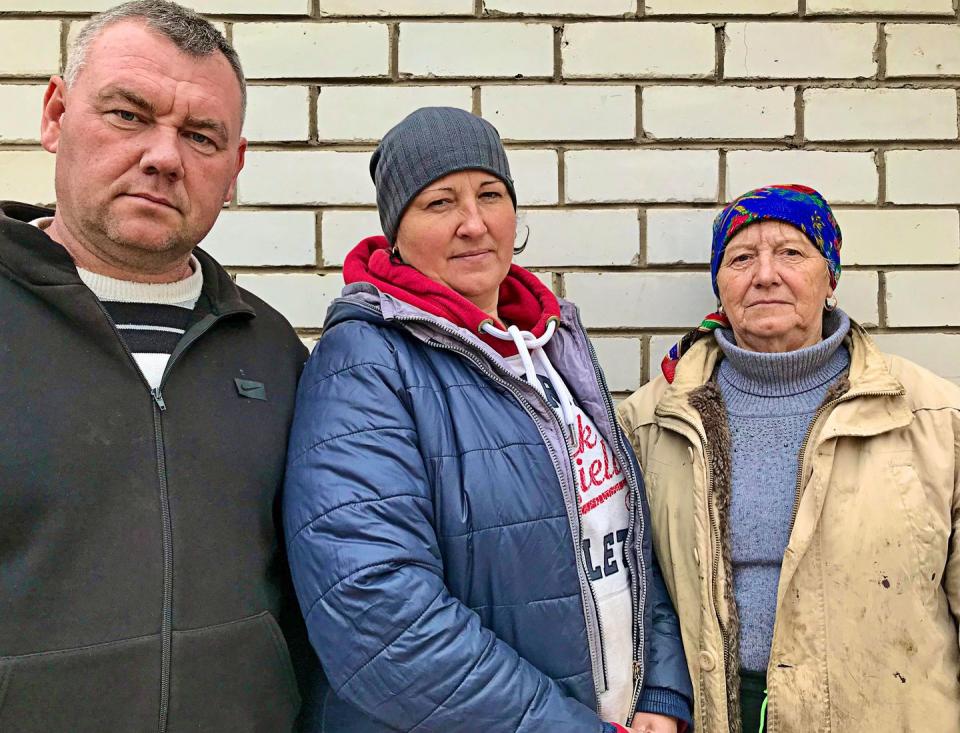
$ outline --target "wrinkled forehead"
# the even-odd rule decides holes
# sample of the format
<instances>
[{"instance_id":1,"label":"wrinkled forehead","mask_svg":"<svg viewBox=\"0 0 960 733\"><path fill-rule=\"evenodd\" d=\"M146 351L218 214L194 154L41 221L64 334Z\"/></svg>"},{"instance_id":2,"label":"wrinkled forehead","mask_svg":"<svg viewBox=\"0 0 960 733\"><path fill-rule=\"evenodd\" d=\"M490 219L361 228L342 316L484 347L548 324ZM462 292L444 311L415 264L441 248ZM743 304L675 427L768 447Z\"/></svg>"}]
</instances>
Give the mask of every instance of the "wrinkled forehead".
<instances>
[{"instance_id":1,"label":"wrinkled forehead","mask_svg":"<svg viewBox=\"0 0 960 733\"><path fill-rule=\"evenodd\" d=\"M779 220L765 219L747 225L738 231L728 242L725 249L729 250L734 247L752 247L773 246L783 244L792 244L803 245L816 249L812 242L801 230L789 223Z\"/></svg>"}]
</instances>

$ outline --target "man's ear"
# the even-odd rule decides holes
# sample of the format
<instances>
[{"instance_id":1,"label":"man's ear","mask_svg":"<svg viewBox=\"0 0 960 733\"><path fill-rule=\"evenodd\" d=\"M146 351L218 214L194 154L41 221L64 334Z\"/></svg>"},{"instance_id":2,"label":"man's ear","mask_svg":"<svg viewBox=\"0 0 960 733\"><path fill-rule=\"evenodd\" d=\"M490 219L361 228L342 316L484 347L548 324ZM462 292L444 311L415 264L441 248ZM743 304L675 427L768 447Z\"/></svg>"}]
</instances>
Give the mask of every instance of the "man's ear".
<instances>
[{"instance_id":1,"label":"man's ear","mask_svg":"<svg viewBox=\"0 0 960 733\"><path fill-rule=\"evenodd\" d=\"M66 110L66 84L62 76L52 76L44 95L41 119L41 143L45 150L56 154L62 129L62 118Z\"/></svg>"},{"instance_id":2,"label":"man's ear","mask_svg":"<svg viewBox=\"0 0 960 733\"><path fill-rule=\"evenodd\" d=\"M224 203L231 203L237 187L237 179L245 163L245 154L248 144L246 138L241 137L237 151L236 166L235 172L224 198Z\"/></svg>"}]
</instances>

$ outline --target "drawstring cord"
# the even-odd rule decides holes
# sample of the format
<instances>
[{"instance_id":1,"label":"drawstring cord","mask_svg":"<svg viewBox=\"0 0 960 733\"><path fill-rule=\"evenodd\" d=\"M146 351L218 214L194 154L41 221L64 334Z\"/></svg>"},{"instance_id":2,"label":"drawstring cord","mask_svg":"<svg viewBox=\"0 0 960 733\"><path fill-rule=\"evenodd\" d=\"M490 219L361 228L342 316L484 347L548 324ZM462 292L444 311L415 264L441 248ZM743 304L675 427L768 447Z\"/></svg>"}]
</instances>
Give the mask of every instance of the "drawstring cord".
<instances>
[{"instance_id":1,"label":"drawstring cord","mask_svg":"<svg viewBox=\"0 0 960 733\"><path fill-rule=\"evenodd\" d=\"M573 399L563 380L550 362L543 350L556 331L556 320L550 320L542 337L536 338L530 331L521 331L516 325L512 325L505 331L496 327L490 322L484 323L481 328L485 333L499 339L513 341L524 369L526 381L546 399L543 387L537 376L534 359L546 375L558 398L563 419L571 435L575 434L575 419L573 407Z\"/></svg>"}]
</instances>

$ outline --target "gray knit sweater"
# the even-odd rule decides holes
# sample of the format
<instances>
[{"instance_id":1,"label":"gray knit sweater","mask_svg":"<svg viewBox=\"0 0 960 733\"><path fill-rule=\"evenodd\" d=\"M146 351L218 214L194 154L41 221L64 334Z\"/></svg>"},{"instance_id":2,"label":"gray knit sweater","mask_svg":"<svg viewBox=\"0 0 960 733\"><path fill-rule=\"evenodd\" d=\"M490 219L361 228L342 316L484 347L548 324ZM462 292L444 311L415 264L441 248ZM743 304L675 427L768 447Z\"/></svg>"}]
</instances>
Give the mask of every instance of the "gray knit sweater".
<instances>
[{"instance_id":1,"label":"gray knit sweater","mask_svg":"<svg viewBox=\"0 0 960 733\"><path fill-rule=\"evenodd\" d=\"M768 664L773 632L780 567L788 542L798 474L798 455L811 421L829 388L849 366L849 353L842 343L851 325L846 314L838 310L824 316L824 340L813 346L786 353L771 354L746 351L736 345L732 331L719 329L713 333L725 356L718 370L718 385L724 399L731 437L732 495L729 520L735 596L741 624L740 659L742 668L764 672Z\"/></svg>"}]
</instances>

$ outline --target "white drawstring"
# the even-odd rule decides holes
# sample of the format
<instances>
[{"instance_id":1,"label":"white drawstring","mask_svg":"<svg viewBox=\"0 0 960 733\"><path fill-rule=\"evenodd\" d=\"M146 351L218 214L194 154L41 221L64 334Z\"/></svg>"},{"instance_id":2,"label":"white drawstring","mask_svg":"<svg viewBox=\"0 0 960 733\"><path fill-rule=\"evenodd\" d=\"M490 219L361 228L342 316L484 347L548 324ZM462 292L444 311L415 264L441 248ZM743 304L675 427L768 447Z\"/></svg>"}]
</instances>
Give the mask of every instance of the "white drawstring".
<instances>
[{"instance_id":1,"label":"white drawstring","mask_svg":"<svg viewBox=\"0 0 960 733\"><path fill-rule=\"evenodd\" d=\"M550 362L543 349L556 332L556 320L550 320L543 335L538 338L528 331L522 331L513 324L505 331L488 322L483 324L482 330L493 337L514 343L524 369L526 381L546 399L544 389L537 376L534 364L534 358L540 364L557 396L564 422L573 436L575 429L575 421L573 399L563 380Z\"/></svg>"}]
</instances>

